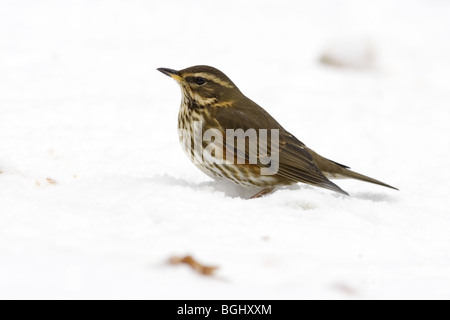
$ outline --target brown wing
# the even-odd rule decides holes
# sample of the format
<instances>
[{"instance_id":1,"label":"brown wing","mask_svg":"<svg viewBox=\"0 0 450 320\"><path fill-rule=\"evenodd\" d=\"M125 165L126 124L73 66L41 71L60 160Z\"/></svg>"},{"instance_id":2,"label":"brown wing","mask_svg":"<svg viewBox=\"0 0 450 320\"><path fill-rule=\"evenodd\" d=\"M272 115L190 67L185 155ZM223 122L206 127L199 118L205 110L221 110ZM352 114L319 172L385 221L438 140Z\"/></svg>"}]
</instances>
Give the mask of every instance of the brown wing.
<instances>
[{"instance_id":1,"label":"brown wing","mask_svg":"<svg viewBox=\"0 0 450 320\"><path fill-rule=\"evenodd\" d=\"M255 103L246 97L234 103L232 107L218 107L211 110L212 119L216 122L210 126L218 128L223 132L227 129L242 129L245 131L249 129L254 129L258 131L260 129L279 129L278 157L279 161L277 175L286 179L296 182L301 182L329 189L341 193L348 194L326 178L314 162L312 156L306 149L305 145L288 132L269 114ZM233 146L233 152L244 156L248 160L248 150L237 150L236 146ZM268 145L271 145L271 136L268 132ZM258 161L258 166L264 167L261 161ZM232 148L230 145L226 147Z\"/></svg>"}]
</instances>

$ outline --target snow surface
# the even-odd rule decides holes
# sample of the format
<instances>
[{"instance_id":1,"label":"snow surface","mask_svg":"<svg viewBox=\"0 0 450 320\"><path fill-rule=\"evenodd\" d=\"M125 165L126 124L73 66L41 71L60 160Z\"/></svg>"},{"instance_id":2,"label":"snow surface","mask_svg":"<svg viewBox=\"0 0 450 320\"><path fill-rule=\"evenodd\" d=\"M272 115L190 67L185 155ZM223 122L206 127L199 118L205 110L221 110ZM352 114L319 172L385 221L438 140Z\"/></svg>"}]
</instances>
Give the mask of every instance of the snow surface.
<instances>
[{"instance_id":1,"label":"snow surface","mask_svg":"<svg viewBox=\"0 0 450 320\"><path fill-rule=\"evenodd\" d=\"M180 299L219 298L274 299L329 298L347 299L412 298L450 298L450 217L449 206L450 174L450 89L450 2L441 0L369 1L146 1L0 1L0 298L173 298ZM400 188L400 192L356 181L336 181L351 197L303 185L286 188L261 199L245 200L246 193L226 183L213 182L191 164L178 143L176 125L180 94L177 84L154 69L164 67L179 69L198 64L213 65L228 74L244 93L264 107L290 131L318 153ZM364 61L358 54L370 42L371 68L362 69L327 66L318 61L330 46L339 48L337 59ZM170 266L165 262L173 255L191 254L202 263L221 267L214 278L198 275L186 266ZM362 49L344 51L349 42Z\"/></svg>"}]
</instances>

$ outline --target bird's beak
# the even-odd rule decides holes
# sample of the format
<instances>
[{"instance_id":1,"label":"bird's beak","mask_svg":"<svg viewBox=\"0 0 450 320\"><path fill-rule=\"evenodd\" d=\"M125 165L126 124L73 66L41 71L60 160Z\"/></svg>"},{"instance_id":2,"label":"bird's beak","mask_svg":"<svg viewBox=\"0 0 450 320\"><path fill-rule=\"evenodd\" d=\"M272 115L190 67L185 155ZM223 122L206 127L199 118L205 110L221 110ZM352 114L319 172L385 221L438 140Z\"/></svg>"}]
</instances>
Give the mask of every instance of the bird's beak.
<instances>
[{"instance_id":1,"label":"bird's beak","mask_svg":"<svg viewBox=\"0 0 450 320\"><path fill-rule=\"evenodd\" d=\"M174 79L178 82L179 82L183 79L180 75L178 71L172 69L164 68L158 68L157 70L170 77Z\"/></svg>"}]
</instances>

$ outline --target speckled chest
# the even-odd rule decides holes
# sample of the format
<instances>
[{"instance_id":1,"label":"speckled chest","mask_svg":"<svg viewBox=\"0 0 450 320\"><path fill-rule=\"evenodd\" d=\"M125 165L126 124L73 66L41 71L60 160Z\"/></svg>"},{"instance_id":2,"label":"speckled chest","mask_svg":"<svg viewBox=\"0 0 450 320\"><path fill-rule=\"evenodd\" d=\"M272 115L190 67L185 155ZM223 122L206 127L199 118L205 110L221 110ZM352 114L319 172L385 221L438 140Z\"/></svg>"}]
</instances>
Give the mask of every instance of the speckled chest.
<instances>
[{"instance_id":1,"label":"speckled chest","mask_svg":"<svg viewBox=\"0 0 450 320\"><path fill-rule=\"evenodd\" d=\"M273 186L277 180L274 176L261 176L251 170L246 166L240 166L235 164L225 163L220 164L214 163L205 163L203 160L203 147L200 141L200 147L196 147L195 142L199 143L197 139L203 137L203 133L205 129L205 117L211 116L207 108L196 108L189 104L189 100L183 100L180 109L178 117L178 127L179 139L183 149L192 162L204 173L214 179L228 179L242 186L249 187L258 187Z\"/></svg>"},{"instance_id":2,"label":"speckled chest","mask_svg":"<svg viewBox=\"0 0 450 320\"><path fill-rule=\"evenodd\" d=\"M207 165L203 162L203 149L202 140L204 128L205 117L209 116L208 110L205 108L192 107L191 101L184 99L181 104L178 116L178 128L179 140L184 151L189 158L202 172L215 179L219 179L223 178L221 171L215 164ZM195 143L199 144L197 147Z\"/></svg>"}]
</instances>

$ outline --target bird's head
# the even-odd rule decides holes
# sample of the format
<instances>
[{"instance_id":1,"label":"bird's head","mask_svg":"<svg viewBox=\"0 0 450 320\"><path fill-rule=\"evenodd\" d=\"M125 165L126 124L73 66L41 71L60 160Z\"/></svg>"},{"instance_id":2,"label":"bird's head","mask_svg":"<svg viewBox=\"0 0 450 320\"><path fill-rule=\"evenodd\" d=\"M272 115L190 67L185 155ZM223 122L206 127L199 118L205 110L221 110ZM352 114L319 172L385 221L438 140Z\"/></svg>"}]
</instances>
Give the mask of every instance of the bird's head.
<instances>
[{"instance_id":1,"label":"bird's head","mask_svg":"<svg viewBox=\"0 0 450 320\"><path fill-rule=\"evenodd\" d=\"M198 107L207 107L211 105L218 105L226 103L230 103L238 98L241 94L239 90L229 78L221 71L213 67L200 65L187 68L179 71L166 68L159 68L157 70L176 80L181 87L185 99L186 99L193 103Z\"/></svg>"}]
</instances>

